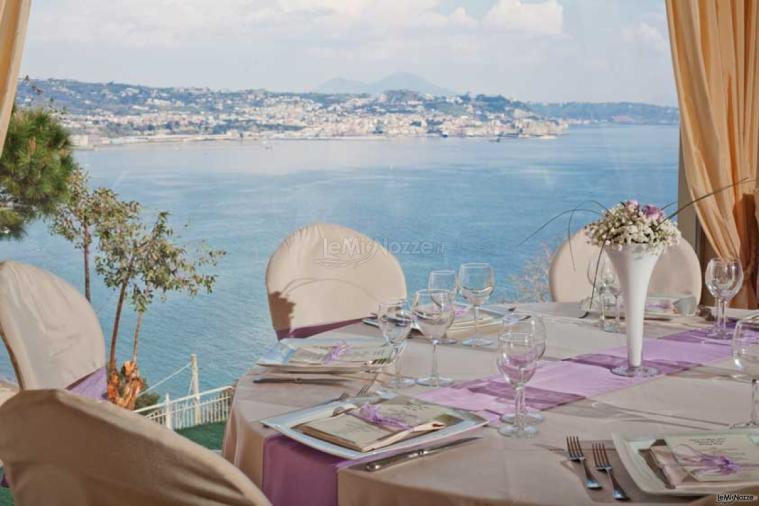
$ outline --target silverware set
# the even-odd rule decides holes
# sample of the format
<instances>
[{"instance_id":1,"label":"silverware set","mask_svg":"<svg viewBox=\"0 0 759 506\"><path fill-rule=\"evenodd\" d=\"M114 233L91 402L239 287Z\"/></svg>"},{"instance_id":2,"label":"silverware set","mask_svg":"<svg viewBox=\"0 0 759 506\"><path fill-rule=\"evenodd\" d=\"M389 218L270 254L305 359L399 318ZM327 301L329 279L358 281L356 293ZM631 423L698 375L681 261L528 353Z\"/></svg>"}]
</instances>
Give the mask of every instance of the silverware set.
<instances>
[{"instance_id":1,"label":"silverware set","mask_svg":"<svg viewBox=\"0 0 759 506\"><path fill-rule=\"evenodd\" d=\"M612 489L612 495L615 500L624 501L629 500L629 498L617 481L613 473L613 467L610 463L605 446L601 443L592 443L592 452L595 469L607 475ZM603 488L599 482L594 477L590 470L579 440L578 436L568 436L566 439L568 456L571 461L580 463L583 467L586 480L586 488L593 490L597 490Z\"/></svg>"}]
</instances>

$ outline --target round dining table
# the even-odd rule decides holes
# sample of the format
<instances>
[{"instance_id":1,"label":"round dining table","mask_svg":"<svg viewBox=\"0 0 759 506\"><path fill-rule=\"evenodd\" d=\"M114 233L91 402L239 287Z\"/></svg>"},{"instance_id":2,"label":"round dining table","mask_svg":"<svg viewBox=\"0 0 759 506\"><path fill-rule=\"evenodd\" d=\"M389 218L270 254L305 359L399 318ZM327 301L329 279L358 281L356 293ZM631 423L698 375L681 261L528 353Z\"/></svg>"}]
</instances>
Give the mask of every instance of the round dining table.
<instances>
[{"instance_id":1,"label":"round dining table","mask_svg":"<svg viewBox=\"0 0 759 506\"><path fill-rule=\"evenodd\" d=\"M669 374L665 374L628 386L610 389L544 411L538 434L530 439L514 439L498 434L498 421L469 433L481 439L452 449L373 472L326 455L310 456L322 460L327 473L314 473L297 463L291 463L283 453L266 455L268 441L278 433L262 424L261 420L338 397L343 392L355 393L368 380L366 375L338 384L254 383L263 370L254 366L237 383L224 440L222 454L262 488L276 506L303 505L375 506L398 505L421 506L462 505L574 505L615 503L605 474L592 471L603 486L599 491L586 489L583 467L567 458L566 437L577 435L591 464L591 442L604 442L617 478L633 504L690 503L699 498L649 495L638 488L618 458L611 441L612 433L636 436L722 430L749 418L751 406L751 382L737 375L726 340L724 357ZM518 309L542 314L547 325L547 347L540 366L625 347L625 334L603 331L592 316L583 319L579 304L561 303L519 304ZM440 373L460 381L496 375L495 348L471 348L455 344L438 347ZM432 346L423 337L416 335L409 340L401 359L403 374L414 378L429 374ZM706 328L709 324L699 317L680 317L667 321L645 321L647 344L671 335ZM378 329L362 323L355 323L320 336L382 338ZM401 392L412 397L429 391L428 387L414 386ZM491 325L484 332L495 339L499 328ZM379 388L392 371L380 375L374 388Z\"/></svg>"}]
</instances>

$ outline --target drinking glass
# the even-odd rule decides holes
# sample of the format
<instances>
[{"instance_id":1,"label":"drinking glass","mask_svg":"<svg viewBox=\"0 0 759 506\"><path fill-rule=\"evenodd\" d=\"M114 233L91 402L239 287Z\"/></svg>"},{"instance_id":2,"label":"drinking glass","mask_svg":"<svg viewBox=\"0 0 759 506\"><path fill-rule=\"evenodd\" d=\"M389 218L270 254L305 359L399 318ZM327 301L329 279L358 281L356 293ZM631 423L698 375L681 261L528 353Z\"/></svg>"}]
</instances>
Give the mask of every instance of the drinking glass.
<instances>
[{"instance_id":1,"label":"drinking glass","mask_svg":"<svg viewBox=\"0 0 759 506\"><path fill-rule=\"evenodd\" d=\"M546 335L545 326L542 317L538 315L512 312L503 319L503 332L507 332L507 327L518 321L523 321L532 318L536 318L536 326L538 330L535 334L536 339L538 343L538 351L539 353L538 360L542 358L545 353L546 347ZM534 425L543 422L545 418L539 410L533 410L525 405L524 422L527 425ZM504 423L515 424L515 414L508 413L501 416L500 421Z\"/></svg>"},{"instance_id":2,"label":"drinking glass","mask_svg":"<svg viewBox=\"0 0 759 506\"><path fill-rule=\"evenodd\" d=\"M603 330L611 332L621 332L621 310L620 306L621 286L619 280L611 262L606 254L601 251L600 255L600 259L597 255L592 257L588 264L587 275L589 282L596 287L599 305L601 309L600 325ZM606 304L605 295L608 293L614 297L615 315L615 319L613 324L607 323L606 312Z\"/></svg>"},{"instance_id":3,"label":"drinking glass","mask_svg":"<svg viewBox=\"0 0 759 506\"><path fill-rule=\"evenodd\" d=\"M540 317L533 317L515 322L504 327L504 331L498 338L499 345L496 360L496 365L506 381L514 387L515 393L514 425L505 425L499 429L499 433L505 436L521 438L534 436L538 431L535 426L526 425L524 416L525 410L525 398L524 387L536 371L539 359L545 348L545 328Z\"/></svg>"},{"instance_id":4,"label":"drinking glass","mask_svg":"<svg viewBox=\"0 0 759 506\"><path fill-rule=\"evenodd\" d=\"M749 422L735 424L730 427L735 428L754 428L759 427L759 315L752 315L741 320L737 323L732 340L732 355L735 364L742 372L751 378L752 390L752 399L751 418Z\"/></svg>"},{"instance_id":5,"label":"drinking glass","mask_svg":"<svg viewBox=\"0 0 759 506\"><path fill-rule=\"evenodd\" d=\"M727 328L726 311L729 302L738 292L742 286L743 282L743 272L741 264L739 260L733 259L713 258L708 263L705 274L705 283L710 293L714 296L717 301L717 318L714 326L707 332L710 337L720 339L728 339L730 335Z\"/></svg>"},{"instance_id":6,"label":"drinking glass","mask_svg":"<svg viewBox=\"0 0 759 506\"><path fill-rule=\"evenodd\" d=\"M494 289L494 273L492 267L486 263L465 263L460 266L459 273L459 281L460 291L463 297L472 305L474 313L474 325L475 329L474 336L466 340L461 344L476 347L492 345L492 340L480 336L479 329L479 307L488 300Z\"/></svg>"},{"instance_id":7,"label":"drinking glass","mask_svg":"<svg viewBox=\"0 0 759 506\"><path fill-rule=\"evenodd\" d=\"M455 301L458 290L458 280L456 272L453 270L435 270L430 272L428 279L428 289L433 290L437 289L450 291L451 297L455 307ZM441 338L440 344L455 344L457 340L450 338L446 335Z\"/></svg>"},{"instance_id":8,"label":"drinking glass","mask_svg":"<svg viewBox=\"0 0 759 506\"><path fill-rule=\"evenodd\" d=\"M451 325L455 315L454 305L449 290L433 290L427 289L416 292L413 302L412 309L413 320L423 335L431 341L433 346L432 355L432 366L430 376L418 379L417 384L437 387L450 385L453 381L449 378L441 377L438 371L437 346Z\"/></svg>"},{"instance_id":9,"label":"drinking glass","mask_svg":"<svg viewBox=\"0 0 759 506\"><path fill-rule=\"evenodd\" d=\"M391 389L401 389L412 385L416 382L410 378L404 378L401 374L401 354L405 348L406 340L412 327L412 316L405 298L388 300L380 304L378 309L377 316L380 329L386 342L393 347L393 353L395 365L395 371L393 379L387 383L387 387Z\"/></svg>"}]
</instances>

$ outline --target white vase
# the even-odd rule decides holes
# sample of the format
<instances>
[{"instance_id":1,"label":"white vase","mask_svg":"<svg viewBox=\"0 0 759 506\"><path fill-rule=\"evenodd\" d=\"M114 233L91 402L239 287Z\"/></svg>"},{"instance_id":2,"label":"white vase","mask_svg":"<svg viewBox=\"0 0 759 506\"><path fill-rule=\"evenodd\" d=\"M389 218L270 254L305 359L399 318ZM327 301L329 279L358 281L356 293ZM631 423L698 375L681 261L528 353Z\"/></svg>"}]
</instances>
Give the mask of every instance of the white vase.
<instances>
[{"instance_id":1,"label":"white vase","mask_svg":"<svg viewBox=\"0 0 759 506\"><path fill-rule=\"evenodd\" d=\"M655 266L663 250L662 248L651 249L643 245L624 245L620 250L611 245L604 250L612 263L619 279L624 302L628 365L613 369L612 372L618 375L633 377L646 377L656 375L659 371L653 368L643 366L643 334L645 307L649 282Z\"/></svg>"}]
</instances>

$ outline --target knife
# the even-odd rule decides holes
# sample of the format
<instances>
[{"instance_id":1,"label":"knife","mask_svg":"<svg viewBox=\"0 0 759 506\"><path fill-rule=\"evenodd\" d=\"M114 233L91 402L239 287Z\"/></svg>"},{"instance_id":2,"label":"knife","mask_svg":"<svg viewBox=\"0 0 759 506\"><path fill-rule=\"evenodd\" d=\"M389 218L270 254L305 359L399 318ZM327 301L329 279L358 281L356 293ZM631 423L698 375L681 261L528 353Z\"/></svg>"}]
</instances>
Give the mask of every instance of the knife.
<instances>
[{"instance_id":1,"label":"knife","mask_svg":"<svg viewBox=\"0 0 759 506\"><path fill-rule=\"evenodd\" d=\"M366 470L372 472L380 470L392 465L439 453L445 450L475 441L483 438L480 437L470 437L457 440L436 446L410 451L402 453L367 463L364 466Z\"/></svg>"},{"instance_id":2,"label":"knife","mask_svg":"<svg viewBox=\"0 0 759 506\"><path fill-rule=\"evenodd\" d=\"M291 377L293 378L285 377L260 377L253 379L253 383L287 383L310 384L331 384L344 382L348 380L348 378L313 378Z\"/></svg>"}]
</instances>

